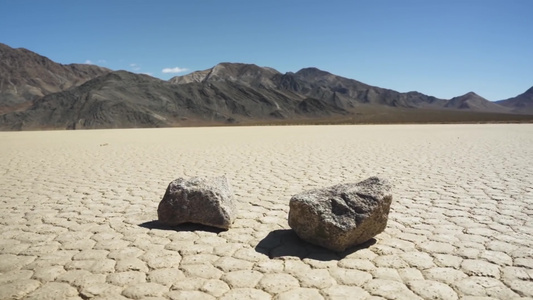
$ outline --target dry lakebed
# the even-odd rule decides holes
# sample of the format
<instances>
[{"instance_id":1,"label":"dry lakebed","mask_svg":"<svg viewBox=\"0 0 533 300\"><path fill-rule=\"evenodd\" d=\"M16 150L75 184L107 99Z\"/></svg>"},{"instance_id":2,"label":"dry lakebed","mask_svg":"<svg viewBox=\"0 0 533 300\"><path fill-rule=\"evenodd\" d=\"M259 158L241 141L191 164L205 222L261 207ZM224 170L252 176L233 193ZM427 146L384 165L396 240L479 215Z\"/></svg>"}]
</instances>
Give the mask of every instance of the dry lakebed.
<instances>
[{"instance_id":1,"label":"dry lakebed","mask_svg":"<svg viewBox=\"0 0 533 300\"><path fill-rule=\"evenodd\" d=\"M516 299L533 298L533 124L473 124L469 125L379 125L232 127L15 132L0 132L0 299ZM302 242L288 226L287 217L291 196L304 190L363 180L371 176L385 177L393 183L393 200L386 230L363 245L340 253ZM157 207L169 182L179 177L226 175L231 184L238 210L236 219L228 231L191 224L166 229L157 222Z\"/></svg>"}]
</instances>

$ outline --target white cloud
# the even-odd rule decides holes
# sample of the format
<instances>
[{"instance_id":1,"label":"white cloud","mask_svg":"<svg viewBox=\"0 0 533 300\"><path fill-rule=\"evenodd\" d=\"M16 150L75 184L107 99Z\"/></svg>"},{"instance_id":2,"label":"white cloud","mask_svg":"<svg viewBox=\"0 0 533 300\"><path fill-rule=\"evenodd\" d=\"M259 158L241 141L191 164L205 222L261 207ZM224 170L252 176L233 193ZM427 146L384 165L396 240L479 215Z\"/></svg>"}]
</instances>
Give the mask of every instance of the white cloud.
<instances>
[{"instance_id":1,"label":"white cloud","mask_svg":"<svg viewBox=\"0 0 533 300\"><path fill-rule=\"evenodd\" d=\"M137 71L141 70L141 68L138 64L134 63L131 63L130 66L132 69L132 70Z\"/></svg>"},{"instance_id":2,"label":"white cloud","mask_svg":"<svg viewBox=\"0 0 533 300\"><path fill-rule=\"evenodd\" d=\"M188 71L188 69L186 68L175 67L173 68L165 68L161 71L164 73L180 73Z\"/></svg>"},{"instance_id":3,"label":"white cloud","mask_svg":"<svg viewBox=\"0 0 533 300\"><path fill-rule=\"evenodd\" d=\"M108 62L104 59L100 59L95 62L89 59L88 59L83 63L88 64L92 64L90 65L99 64L104 64Z\"/></svg>"}]
</instances>

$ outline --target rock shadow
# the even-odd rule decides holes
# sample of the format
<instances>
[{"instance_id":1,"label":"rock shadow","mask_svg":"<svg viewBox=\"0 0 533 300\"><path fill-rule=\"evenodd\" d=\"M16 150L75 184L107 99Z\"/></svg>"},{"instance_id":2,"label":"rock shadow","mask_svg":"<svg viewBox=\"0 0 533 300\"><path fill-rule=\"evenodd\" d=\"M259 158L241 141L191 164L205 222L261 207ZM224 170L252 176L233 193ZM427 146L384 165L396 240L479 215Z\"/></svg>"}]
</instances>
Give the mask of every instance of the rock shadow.
<instances>
[{"instance_id":1,"label":"rock shadow","mask_svg":"<svg viewBox=\"0 0 533 300\"><path fill-rule=\"evenodd\" d=\"M138 224L138 226L149 229L154 230L171 230L180 232L185 231L191 231L189 232L197 231L201 231L210 232L218 234L218 233L226 231L226 230L219 228L200 224L190 223L185 223L175 226L171 226L165 225L161 223L157 220L154 220Z\"/></svg>"},{"instance_id":2,"label":"rock shadow","mask_svg":"<svg viewBox=\"0 0 533 300\"><path fill-rule=\"evenodd\" d=\"M300 239L294 231L290 229L280 229L271 232L256 245L255 250L259 253L269 256L271 258L286 257L288 256L297 257L301 259L308 258L322 261L339 260L359 250L368 248L377 242L374 238L362 244L349 248L342 252L337 252L318 246L311 244Z\"/></svg>"}]
</instances>

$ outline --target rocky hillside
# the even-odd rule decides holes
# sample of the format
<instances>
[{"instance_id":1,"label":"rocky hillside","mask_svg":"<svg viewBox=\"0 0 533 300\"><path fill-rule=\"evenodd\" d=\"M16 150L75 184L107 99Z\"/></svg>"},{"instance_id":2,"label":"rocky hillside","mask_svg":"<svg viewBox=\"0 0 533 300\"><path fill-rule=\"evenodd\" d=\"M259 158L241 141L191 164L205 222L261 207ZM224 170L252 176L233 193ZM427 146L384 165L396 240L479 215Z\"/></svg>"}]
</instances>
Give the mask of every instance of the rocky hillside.
<instances>
[{"instance_id":1,"label":"rocky hillside","mask_svg":"<svg viewBox=\"0 0 533 300\"><path fill-rule=\"evenodd\" d=\"M517 113L524 113L533 114L533 86L525 92L515 97L504 100L498 101L496 103L502 106L509 108L512 112Z\"/></svg>"},{"instance_id":2,"label":"rocky hillside","mask_svg":"<svg viewBox=\"0 0 533 300\"><path fill-rule=\"evenodd\" d=\"M193 82L206 84L216 82L234 83L261 90L274 90L281 93L288 93L302 99L307 98L316 99L342 109L349 109L364 104L386 105L398 107L432 107L437 108L443 106L446 101L415 92L403 93L368 85L355 80L342 77L314 68L306 68L294 73L290 72L283 74L271 68L266 68L248 64L222 63L210 69L172 78L169 82L177 84L184 84Z\"/></svg>"},{"instance_id":3,"label":"rocky hillside","mask_svg":"<svg viewBox=\"0 0 533 300\"><path fill-rule=\"evenodd\" d=\"M256 120L321 117L346 114L349 112L317 99L306 98L290 92L279 92L272 89L255 89L246 85L229 82L217 82L205 83L193 82L186 84L174 84L145 75L134 74L124 71L115 71L91 80L80 86L62 92L50 94L38 99L25 111L8 113L0 116L0 126L9 129L58 128L76 129L87 128L159 127L201 124L226 124L238 122L252 122Z\"/></svg>"},{"instance_id":4,"label":"rocky hillside","mask_svg":"<svg viewBox=\"0 0 533 300\"><path fill-rule=\"evenodd\" d=\"M461 96L455 97L446 102L445 107L450 108L454 108L464 110L471 110L481 112L493 112L506 113L511 111L507 108L490 101L480 96L473 92L470 92Z\"/></svg>"},{"instance_id":5,"label":"rocky hillside","mask_svg":"<svg viewBox=\"0 0 533 300\"><path fill-rule=\"evenodd\" d=\"M45 57L30 51L22 48L14 49L4 44L0 43L0 113L22 107L28 105L31 101L52 93L56 93L81 84L91 79L109 72L110 70L94 65L76 64L63 65L56 63Z\"/></svg>"},{"instance_id":6,"label":"rocky hillside","mask_svg":"<svg viewBox=\"0 0 533 300\"><path fill-rule=\"evenodd\" d=\"M519 109L506 107L489 101L473 93L447 100L437 98L416 92L402 93L365 84L355 80L342 77L314 68L306 68L296 72L281 73L271 68L261 67L252 64L230 63L221 63L207 70L199 71L165 81L150 76L121 71L113 71L90 65L62 65L24 49L12 49L2 44L1 76L0 101L4 108L0 113L0 129L6 130L153 127L211 125L223 124L293 123L348 123L415 122L522 121L532 117L517 117L508 113ZM527 95L520 99L529 99Z\"/></svg>"}]
</instances>

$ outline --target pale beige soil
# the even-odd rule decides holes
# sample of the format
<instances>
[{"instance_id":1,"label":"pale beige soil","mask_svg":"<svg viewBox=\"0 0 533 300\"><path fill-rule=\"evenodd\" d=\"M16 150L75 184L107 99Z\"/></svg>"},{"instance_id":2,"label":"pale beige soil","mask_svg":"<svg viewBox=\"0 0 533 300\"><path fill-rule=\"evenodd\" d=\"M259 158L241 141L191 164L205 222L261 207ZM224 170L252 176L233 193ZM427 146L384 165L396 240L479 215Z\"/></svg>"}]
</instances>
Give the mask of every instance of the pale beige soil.
<instances>
[{"instance_id":1,"label":"pale beige soil","mask_svg":"<svg viewBox=\"0 0 533 300\"><path fill-rule=\"evenodd\" d=\"M203 128L25 132L0 132L0 299L22 298L33 299L142 299L271 299L482 299L477 297L512 299L533 297L533 125L401 125ZM387 177L395 184L393 205L387 230L362 248L336 253L301 242L286 224L290 196L305 189L359 181L373 175ZM174 230L157 226L156 208L169 182L178 177L224 175L228 177L233 187L239 210L238 218L228 232L197 226L181 226Z\"/></svg>"}]
</instances>

